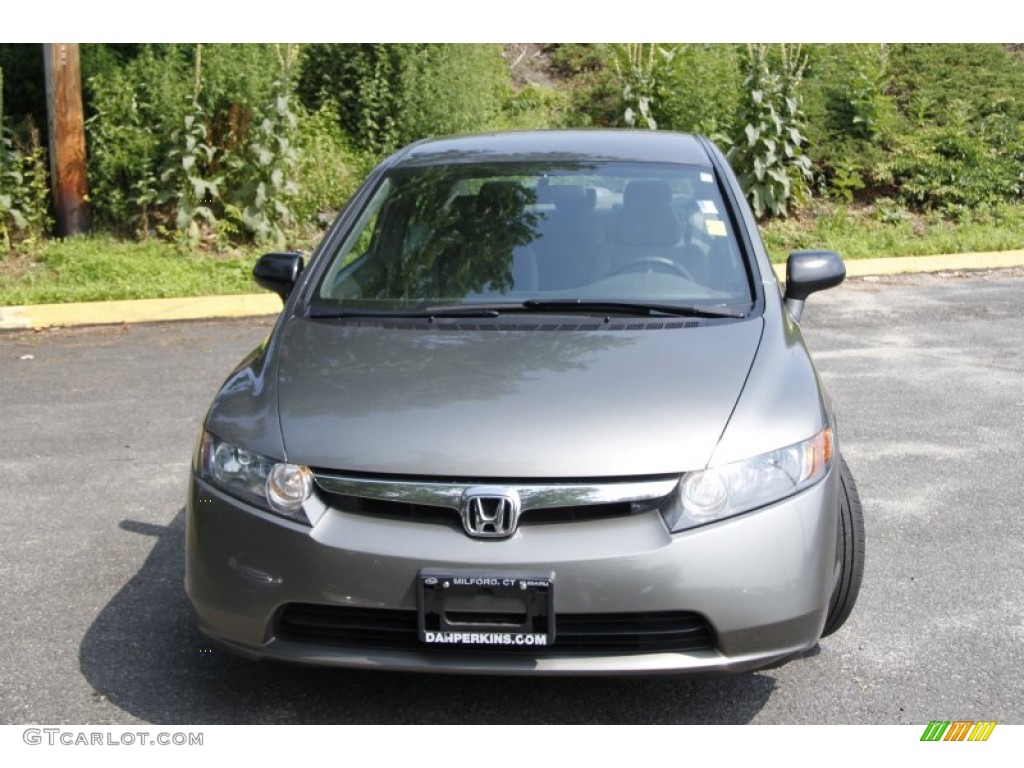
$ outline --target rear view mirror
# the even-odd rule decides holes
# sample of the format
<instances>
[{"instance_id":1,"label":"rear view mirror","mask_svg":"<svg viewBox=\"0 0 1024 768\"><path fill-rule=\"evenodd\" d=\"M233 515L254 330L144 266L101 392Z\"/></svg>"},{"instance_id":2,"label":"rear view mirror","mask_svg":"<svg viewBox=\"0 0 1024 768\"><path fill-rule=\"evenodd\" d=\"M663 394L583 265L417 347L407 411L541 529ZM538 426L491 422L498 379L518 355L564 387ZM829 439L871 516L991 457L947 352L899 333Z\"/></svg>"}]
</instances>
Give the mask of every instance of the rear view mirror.
<instances>
[{"instance_id":1,"label":"rear view mirror","mask_svg":"<svg viewBox=\"0 0 1024 768\"><path fill-rule=\"evenodd\" d=\"M254 280L262 287L278 294L285 302L296 284L304 266L303 254L298 253L269 253L260 257L254 266L253 273Z\"/></svg>"},{"instance_id":2,"label":"rear view mirror","mask_svg":"<svg viewBox=\"0 0 1024 768\"><path fill-rule=\"evenodd\" d=\"M839 285L844 279L846 275L845 265L837 253L830 251L800 251L789 254L784 297L787 309L795 320L799 320L807 297L812 293Z\"/></svg>"}]
</instances>

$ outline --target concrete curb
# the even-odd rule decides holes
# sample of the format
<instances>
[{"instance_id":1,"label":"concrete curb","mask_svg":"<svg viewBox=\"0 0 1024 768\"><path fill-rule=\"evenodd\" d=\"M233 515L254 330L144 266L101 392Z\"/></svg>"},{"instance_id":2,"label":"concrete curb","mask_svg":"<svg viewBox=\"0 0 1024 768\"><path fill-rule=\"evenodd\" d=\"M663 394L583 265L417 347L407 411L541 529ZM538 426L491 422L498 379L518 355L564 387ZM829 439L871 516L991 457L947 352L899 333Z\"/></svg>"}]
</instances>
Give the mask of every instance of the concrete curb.
<instances>
[{"instance_id":1,"label":"concrete curb","mask_svg":"<svg viewBox=\"0 0 1024 768\"><path fill-rule=\"evenodd\" d=\"M274 315L280 312L282 305L280 298L270 293L260 294L94 302L65 304L47 304L0 307L0 329L35 329L56 326L98 325Z\"/></svg>"},{"instance_id":2,"label":"concrete curb","mask_svg":"<svg viewBox=\"0 0 1024 768\"><path fill-rule=\"evenodd\" d=\"M58 326L76 326L173 321L276 315L283 306L278 296L268 293L258 294L95 302L66 304L47 304L0 307L0 330L37 329ZM946 255L852 260L846 261L847 275L851 277L913 273L996 269L1024 266L1024 250ZM778 264L773 266L780 281L785 279L785 264Z\"/></svg>"}]
</instances>

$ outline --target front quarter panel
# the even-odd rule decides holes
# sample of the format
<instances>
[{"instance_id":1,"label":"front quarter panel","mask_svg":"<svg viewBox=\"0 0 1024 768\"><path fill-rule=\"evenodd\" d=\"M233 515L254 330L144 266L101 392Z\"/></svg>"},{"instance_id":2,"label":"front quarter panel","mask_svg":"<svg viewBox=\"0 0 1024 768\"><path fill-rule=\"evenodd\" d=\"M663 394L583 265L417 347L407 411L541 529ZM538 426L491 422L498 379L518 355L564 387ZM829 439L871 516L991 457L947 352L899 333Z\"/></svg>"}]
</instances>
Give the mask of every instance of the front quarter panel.
<instances>
[{"instance_id":1,"label":"front quarter panel","mask_svg":"<svg viewBox=\"0 0 1024 768\"><path fill-rule=\"evenodd\" d=\"M816 434L830 422L827 400L798 326L784 309L776 292L766 291L765 328L761 344L734 412L712 458L711 465L720 465L766 453L804 440Z\"/></svg>"},{"instance_id":2,"label":"front quarter panel","mask_svg":"<svg viewBox=\"0 0 1024 768\"><path fill-rule=\"evenodd\" d=\"M217 394L207 414L205 428L223 440L272 458L285 459L278 412L276 357L273 353L278 336L276 332L249 354L229 376Z\"/></svg>"}]
</instances>

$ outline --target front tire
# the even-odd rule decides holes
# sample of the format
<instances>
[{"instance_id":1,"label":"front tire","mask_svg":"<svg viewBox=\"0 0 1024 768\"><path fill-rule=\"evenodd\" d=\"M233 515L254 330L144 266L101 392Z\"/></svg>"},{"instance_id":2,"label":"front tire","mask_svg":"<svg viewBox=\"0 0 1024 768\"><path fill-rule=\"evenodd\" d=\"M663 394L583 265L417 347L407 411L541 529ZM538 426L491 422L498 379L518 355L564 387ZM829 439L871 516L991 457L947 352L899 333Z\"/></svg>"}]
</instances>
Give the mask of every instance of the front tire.
<instances>
[{"instance_id":1,"label":"front tire","mask_svg":"<svg viewBox=\"0 0 1024 768\"><path fill-rule=\"evenodd\" d=\"M846 621L855 605L862 581L865 557L865 531L862 506L853 476L841 454L839 458L840 481L839 504L839 531L838 552L840 560L840 577L831 599L822 637L828 636L838 630Z\"/></svg>"}]
</instances>

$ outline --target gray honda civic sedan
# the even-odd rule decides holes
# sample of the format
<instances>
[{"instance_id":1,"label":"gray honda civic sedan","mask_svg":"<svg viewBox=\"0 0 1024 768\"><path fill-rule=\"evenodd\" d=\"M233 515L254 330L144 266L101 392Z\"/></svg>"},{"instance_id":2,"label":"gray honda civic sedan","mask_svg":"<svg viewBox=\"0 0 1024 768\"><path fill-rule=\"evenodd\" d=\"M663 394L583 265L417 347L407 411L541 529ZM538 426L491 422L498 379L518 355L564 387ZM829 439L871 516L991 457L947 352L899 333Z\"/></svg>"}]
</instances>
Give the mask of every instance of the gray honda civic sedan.
<instances>
[{"instance_id":1,"label":"gray honda civic sedan","mask_svg":"<svg viewBox=\"0 0 1024 768\"><path fill-rule=\"evenodd\" d=\"M775 665L810 648L845 622L857 597L864 566L864 524L854 481L843 459L833 409L802 340L798 322L808 294L841 283L846 270L836 253L811 250L790 255L784 293L780 288L742 191L719 149L702 137L647 131L555 131L469 136L419 142L394 154L370 174L311 257L279 252L258 259L254 279L285 299L275 330L229 375L206 415L194 459L187 509L187 589L199 628L212 641L249 658L375 669L512 674L639 674L750 670Z\"/></svg>"}]
</instances>

